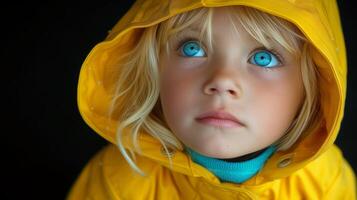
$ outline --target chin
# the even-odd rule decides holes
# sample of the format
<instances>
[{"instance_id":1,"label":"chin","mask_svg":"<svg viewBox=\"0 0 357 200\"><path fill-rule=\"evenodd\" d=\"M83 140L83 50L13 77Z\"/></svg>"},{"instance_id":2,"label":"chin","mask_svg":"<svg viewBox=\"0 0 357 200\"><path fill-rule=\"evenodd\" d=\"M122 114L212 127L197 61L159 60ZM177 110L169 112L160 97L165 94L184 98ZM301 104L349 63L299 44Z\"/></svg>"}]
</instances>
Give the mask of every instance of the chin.
<instances>
[{"instance_id":1,"label":"chin","mask_svg":"<svg viewBox=\"0 0 357 200\"><path fill-rule=\"evenodd\" d=\"M210 157L218 158L220 159L231 158L240 156L245 155L245 153L239 152L230 152L229 149L222 147L224 148L219 147L215 148L207 148L207 146L206 146L202 148L194 148L192 149L203 155Z\"/></svg>"}]
</instances>

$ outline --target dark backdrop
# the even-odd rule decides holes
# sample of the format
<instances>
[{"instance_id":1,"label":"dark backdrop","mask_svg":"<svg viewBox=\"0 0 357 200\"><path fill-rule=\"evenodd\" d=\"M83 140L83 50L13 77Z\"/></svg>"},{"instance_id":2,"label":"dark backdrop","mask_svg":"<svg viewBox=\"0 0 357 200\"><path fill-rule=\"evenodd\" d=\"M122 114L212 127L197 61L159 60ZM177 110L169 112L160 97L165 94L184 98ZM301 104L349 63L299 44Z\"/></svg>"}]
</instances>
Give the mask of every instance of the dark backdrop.
<instances>
[{"instance_id":1,"label":"dark backdrop","mask_svg":"<svg viewBox=\"0 0 357 200\"><path fill-rule=\"evenodd\" d=\"M5 101L3 105L4 120L2 135L4 140L5 150L1 152L4 158L2 164L2 186L6 199L19 199L20 197L30 199L63 199L76 178L86 163L106 142L88 127L79 114L76 101L77 83L80 67L86 56L95 44L104 39L110 29L131 5L131 0L119 1L101 0L103 1L78 1L74 3L62 1L47 3L38 3L31 1L30 3L4 6L1 19L2 24L2 63L1 74L5 84L2 88L6 95L1 98ZM341 148L345 156L356 171L357 159L353 152L357 149L353 147L357 126L353 121L357 108L351 103L357 101L356 90L357 74L355 57L357 45L354 35L356 35L356 20L352 20L355 10L352 5L352 1L345 1L339 4L347 48L349 66L347 99L344 118L341 130L336 142Z\"/></svg>"}]
</instances>

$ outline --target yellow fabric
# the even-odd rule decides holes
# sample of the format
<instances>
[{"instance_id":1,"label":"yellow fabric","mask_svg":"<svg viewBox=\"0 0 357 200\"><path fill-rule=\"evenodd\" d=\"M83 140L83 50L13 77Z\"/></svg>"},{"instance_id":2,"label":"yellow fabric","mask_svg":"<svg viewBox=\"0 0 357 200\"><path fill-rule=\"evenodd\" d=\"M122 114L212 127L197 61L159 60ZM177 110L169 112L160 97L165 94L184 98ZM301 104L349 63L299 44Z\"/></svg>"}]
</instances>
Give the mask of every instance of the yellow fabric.
<instances>
[{"instance_id":1,"label":"yellow fabric","mask_svg":"<svg viewBox=\"0 0 357 200\"><path fill-rule=\"evenodd\" d=\"M113 28L105 40L94 47L83 64L80 73L78 85L78 107L83 118L90 127L111 143L100 152L88 163L71 189L68 195L67 200L94 199L245 199L356 199L355 174L334 142L338 134L343 115L346 92L346 79L347 69L345 45L336 1L332 0L138 0ZM206 169L192 162L184 152L173 152L173 165L170 169L168 158L162 153L160 143L144 131L140 136L139 142L143 151L143 155L137 155L137 164L144 172L148 173L148 177L141 177L132 170L115 146L115 121L108 119L107 114L116 76L121 70L111 68L111 62L116 57L134 46L143 28L159 23L177 14L201 7L214 7L232 5L243 5L253 7L288 20L297 25L314 46L313 58L321 75L319 79L319 84L324 121L308 136L300 138L294 146L286 151L279 151L272 156L258 174L242 184L221 183L215 176Z\"/></svg>"}]
</instances>

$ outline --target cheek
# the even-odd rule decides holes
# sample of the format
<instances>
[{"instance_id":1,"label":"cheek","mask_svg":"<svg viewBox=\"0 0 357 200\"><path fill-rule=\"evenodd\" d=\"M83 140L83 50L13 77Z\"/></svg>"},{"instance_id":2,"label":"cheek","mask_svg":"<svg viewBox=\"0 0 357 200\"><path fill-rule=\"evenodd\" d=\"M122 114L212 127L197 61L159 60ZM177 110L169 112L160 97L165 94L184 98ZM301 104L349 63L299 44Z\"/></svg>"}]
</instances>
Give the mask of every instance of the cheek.
<instances>
[{"instance_id":1,"label":"cheek","mask_svg":"<svg viewBox=\"0 0 357 200\"><path fill-rule=\"evenodd\" d=\"M165 56L161 59L160 86L160 96L164 112L166 111L168 118L172 115L177 118L184 115L188 111L192 112L192 107L198 103L199 93L199 82L201 77L199 69L202 64L202 61L198 59L187 59L183 60L174 56L169 58Z\"/></svg>"},{"instance_id":2,"label":"cheek","mask_svg":"<svg viewBox=\"0 0 357 200\"><path fill-rule=\"evenodd\" d=\"M160 85L160 95L162 106L163 112L165 116L166 120L171 128L177 128L179 124L183 124L187 120L188 111L192 111L192 108L189 106L194 104L192 94L192 84L190 79L183 79L182 81L182 77L178 74L171 71L164 71L162 74L162 79Z\"/></svg>"},{"instance_id":3,"label":"cheek","mask_svg":"<svg viewBox=\"0 0 357 200\"><path fill-rule=\"evenodd\" d=\"M250 83L252 94L251 99L250 97L252 115L251 118L258 124L254 124L253 127L258 133L264 132L268 136L281 136L291 124L299 109L304 97L303 83L299 76L295 75L296 76L284 76L284 78L277 78L270 81L267 81L263 79Z\"/></svg>"}]
</instances>

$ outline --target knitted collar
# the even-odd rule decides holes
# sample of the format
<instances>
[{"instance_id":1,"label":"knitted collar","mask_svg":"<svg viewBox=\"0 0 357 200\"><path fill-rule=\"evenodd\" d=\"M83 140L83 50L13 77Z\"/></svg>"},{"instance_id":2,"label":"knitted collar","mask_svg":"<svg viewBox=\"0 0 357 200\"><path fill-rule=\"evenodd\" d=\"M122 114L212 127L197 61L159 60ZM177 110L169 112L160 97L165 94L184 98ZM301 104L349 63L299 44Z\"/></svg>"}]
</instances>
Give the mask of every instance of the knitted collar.
<instances>
[{"instance_id":1,"label":"knitted collar","mask_svg":"<svg viewBox=\"0 0 357 200\"><path fill-rule=\"evenodd\" d=\"M239 162L230 162L215 158L205 156L187 147L186 146L186 150L191 157L192 160L206 168L210 171L222 181L229 182L237 183L241 183L247 180L255 175L263 166L266 161L276 150L275 146L270 146L259 155L252 159Z\"/></svg>"}]
</instances>

